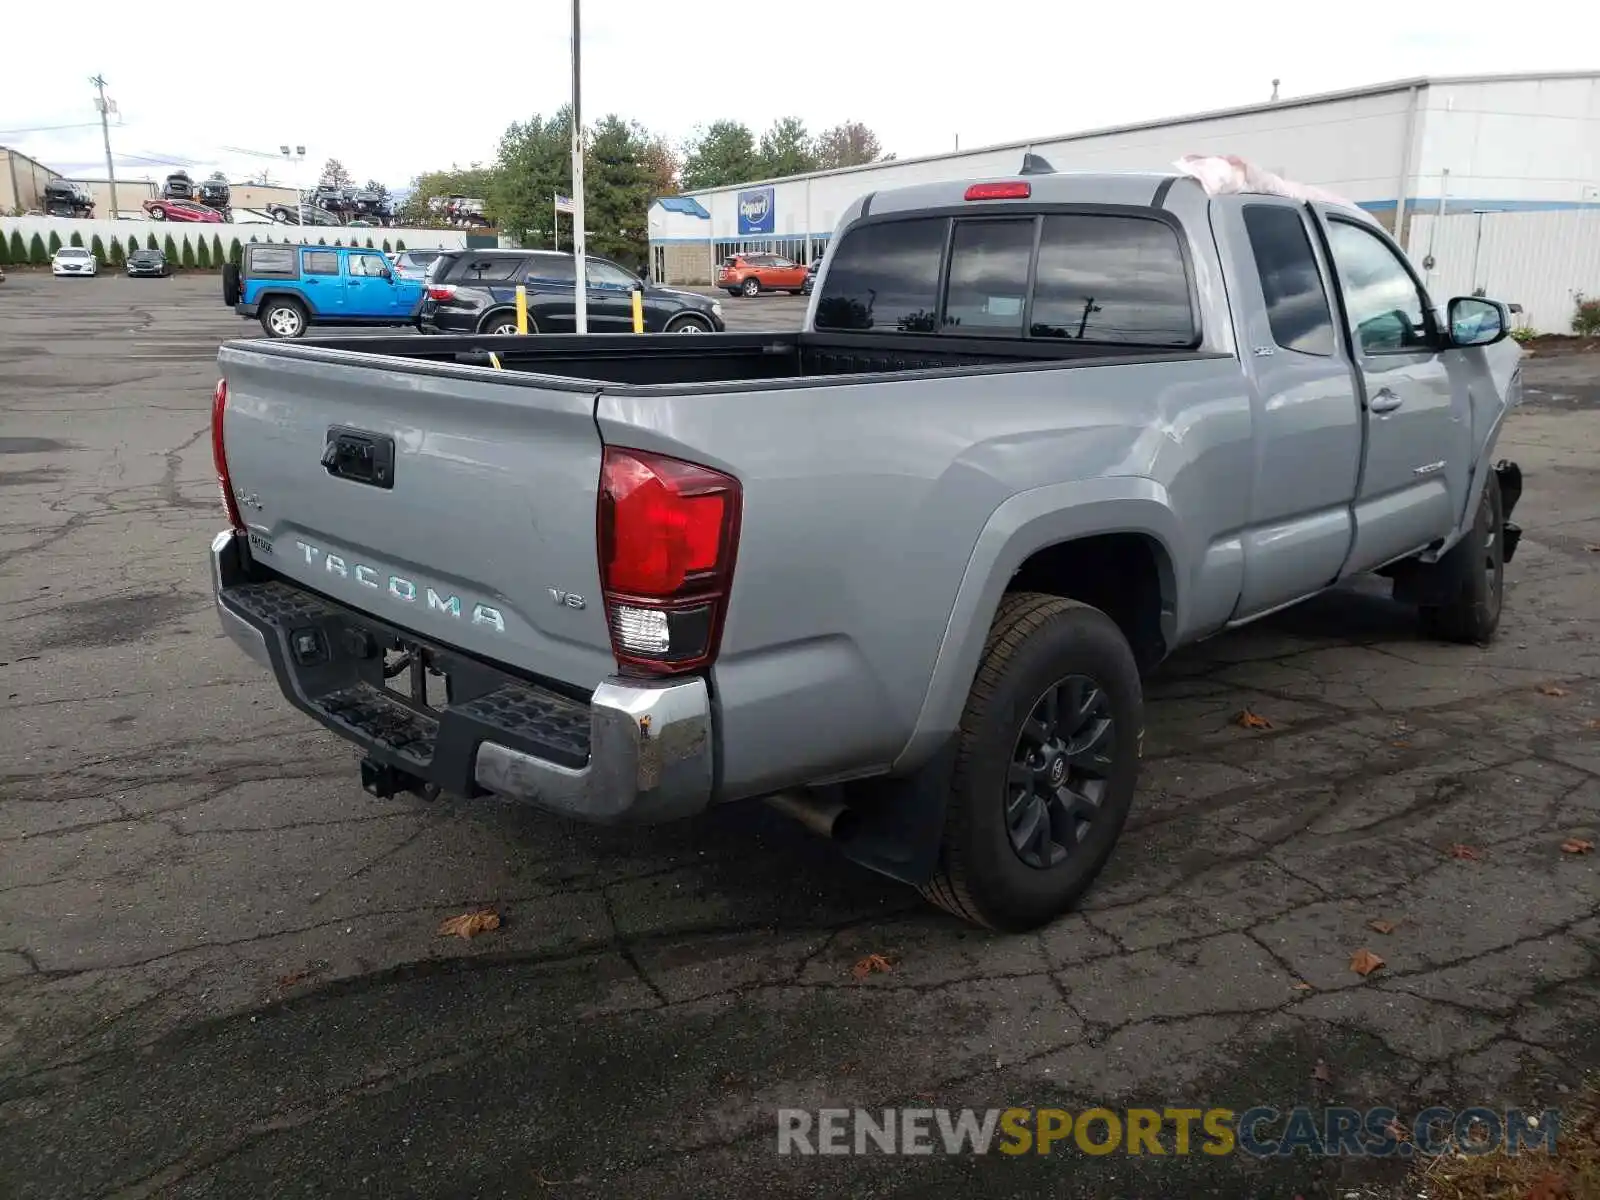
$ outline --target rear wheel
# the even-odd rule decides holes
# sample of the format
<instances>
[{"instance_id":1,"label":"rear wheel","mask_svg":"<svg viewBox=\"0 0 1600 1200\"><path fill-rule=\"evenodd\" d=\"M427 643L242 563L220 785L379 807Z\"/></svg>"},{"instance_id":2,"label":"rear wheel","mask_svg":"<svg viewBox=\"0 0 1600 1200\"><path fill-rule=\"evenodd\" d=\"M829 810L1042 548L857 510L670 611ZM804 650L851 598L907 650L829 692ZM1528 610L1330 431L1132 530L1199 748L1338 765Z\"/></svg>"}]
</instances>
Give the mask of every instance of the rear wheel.
<instances>
[{"instance_id":1,"label":"rear wheel","mask_svg":"<svg viewBox=\"0 0 1600 1200\"><path fill-rule=\"evenodd\" d=\"M305 309L297 302L289 299L273 299L262 309L260 319L264 330L269 338L295 339L305 335L307 324Z\"/></svg>"},{"instance_id":2,"label":"rear wheel","mask_svg":"<svg viewBox=\"0 0 1600 1200\"><path fill-rule=\"evenodd\" d=\"M1503 602L1504 571L1503 504L1498 475L1490 473L1481 497L1472 529L1432 568L1446 578L1449 600L1441 605L1421 608L1420 615L1425 634L1447 641L1480 644L1491 641L1497 629Z\"/></svg>"},{"instance_id":3,"label":"rear wheel","mask_svg":"<svg viewBox=\"0 0 1600 1200\"><path fill-rule=\"evenodd\" d=\"M1037 927L1060 915L1087 889L1108 859L1129 812L1137 782L1142 726L1142 688L1133 652L1115 623L1106 614L1081 603L1039 593L1007 595L995 620L960 725L958 750L938 868L921 892L930 901L975 924L1013 932Z\"/></svg>"},{"instance_id":4,"label":"rear wheel","mask_svg":"<svg viewBox=\"0 0 1600 1200\"><path fill-rule=\"evenodd\" d=\"M750 277L745 280L741 286L741 292L746 297L755 297L761 292L761 286L758 280L754 277Z\"/></svg>"}]
</instances>

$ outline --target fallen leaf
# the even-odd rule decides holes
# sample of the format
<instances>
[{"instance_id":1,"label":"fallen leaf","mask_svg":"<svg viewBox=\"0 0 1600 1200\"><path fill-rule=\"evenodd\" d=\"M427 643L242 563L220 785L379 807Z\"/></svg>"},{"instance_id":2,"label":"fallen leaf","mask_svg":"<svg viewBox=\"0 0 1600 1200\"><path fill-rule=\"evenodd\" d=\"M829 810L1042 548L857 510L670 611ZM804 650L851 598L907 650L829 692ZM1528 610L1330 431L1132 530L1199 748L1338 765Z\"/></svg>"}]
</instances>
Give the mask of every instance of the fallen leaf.
<instances>
[{"instance_id":1,"label":"fallen leaf","mask_svg":"<svg viewBox=\"0 0 1600 1200\"><path fill-rule=\"evenodd\" d=\"M310 974L309 970L303 969L286 974L278 979L277 985L280 990L287 990L306 980Z\"/></svg>"},{"instance_id":2,"label":"fallen leaf","mask_svg":"<svg viewBox=\"0 0 1600 1200\"><path fill-rule=\"evenodd\" d=\"M1351 970L1364 978L1374 971L1385 966L1385 961L1380 957L1369 950L1362 948L1353 953L1349 965Z\"/></svg>"},{"instance_id":3,"label":"fallen leaf","mask_svg":"<svg viewBox=\"0 0 1600 1200\"><path fill-rule=\"evenodd\" d=\"M1565 839L1560 848L1562 852L1571 855L1579 855L1591 852L1595 848L1592 841L1575 837Z\"/></svg>"},{"instance_id":4,"label":"fallen leaf","mask_svg":"<svg viewBox=\"0 0 1600 1200\"><path fill-rule=\"evenodd\" d=\"M1474 861L1482 859L1481 852L1473 847L1463 844L1453 844L1446 851L1448 856L1456 859Z\"/></svg>"},{"instance_id":5,"label":"fallen leaf","mask_svg":"<svg viewBox=\"0 0 1600 1200\"><path fill-rule=\"evenodd\" d=\"M1600 731L1600 719L1592 719L1587 724L1587 728L1594 731Z\"/></svg>"},{"instance_id":6,"label":"fallen leaf","mask_svg":"<svg viewBox=\"0 0 1600 1200\"><path fill-rule=\"evenodd\" d=\"M890 959L880 954L874 953L865 956L856 962L852 967L851 972L854 978L859 981L866 979L872 973L889 973L894 965Z\"/></svg>"},{"instance_id":7,"label":"fallen leaf","mask_svg":"<svg viewBox=\"0 0 1600 1200\"><path fill-rule=\"evenodd\" d=\"M1254 729L1269 730L1275 727L1269 719L1256 713L1247 707L1234 718L1236 724L1245 729Z\"/></svg>"},{"instance_id":8,"label":"fallen leaf","mask_svg":"<svg viewBox=\"0 0 1600 1200\"><path fill-rule=\"evenodd\" d=\"M1410 1140L1410 1131L1397 1118L1391 1117L1383 1127L1386 1134L1397 1142L1405 1142Z\"/></svg>"},{"instance_id":9,"label":"fallen leaf","mask_svg":"<svg viewBox=\"0 0 1600 1200\"><path fill-rule=\"evenodd\" d=\"M741 1081L739 1076L736 1073L730 1072L725 1074L721 1081L722 1085L726 1087L733 1087L738 1085Z\"/></svg>"},{"instance_id":10,"label":"fallen leaf","mask_svg":"<svg viewBox=\"0 0 1600 1200\"><path fill-rule=\"evenodd\" d=\"M1312 1077L1314 1081L1326 1084L1332 1082L1331 1070L1324 1060L1318 1058L1312 1071Z\"/></svg>"},{"instance_id":11,"label":"fallen leaf","mask_svg":"<svg viewBox=\"0 0 1600 1200\"><path fill-rule=\"evenodd\" d=\"M1556 684L1540 684L1537 689L1540 694L1551 697L1564 697L1569 694L1568 690Z\"/></svg>"},{"instance_id":12,"label":"fallen leaf","mask_svg":"<svg viewBox=\"0 0 1600 1200\"><path fill-rule=\"evenodd\" d=\"M1398 740L1391 743L1394 748L1410 748L1412 744L1408 741Z\"/></svg>"},{"instance_id":13,"label":"fallen leaf","mask_svg":"<svg viewBox=\"0 0 1600 1200\"><path fill-rule=\"evenodd\" d=\"M1379 934L1388 935L1392 933L1396 927L1396 923L1390 921L1378 919L1369 922L1368 927Z\"/></svg>"},{"instance_id":14,"label":"fallen leaf","mask_svg":"<svg viewBox=\"0 0 1600 1200\"><path fill-rule=\"evenodd\" d=\"M438 929L438 936L458 936L464 939L469 939L481 933L498 929L501 923L501 917L493 908L485 907L449 918L442 922Z\"/></svg>"},{"instance_id":15,"label":"fallen leaf","mask_svg":"<svg viewBox=\"0 0 1600 1200\"><path fill-rule=\"evenodd\" d=\"M1297 981L1292 986L1293 990L1300 991L1310 991L1314 990L1313 985L1304 981Z\"/></svg>"}]
</instances>

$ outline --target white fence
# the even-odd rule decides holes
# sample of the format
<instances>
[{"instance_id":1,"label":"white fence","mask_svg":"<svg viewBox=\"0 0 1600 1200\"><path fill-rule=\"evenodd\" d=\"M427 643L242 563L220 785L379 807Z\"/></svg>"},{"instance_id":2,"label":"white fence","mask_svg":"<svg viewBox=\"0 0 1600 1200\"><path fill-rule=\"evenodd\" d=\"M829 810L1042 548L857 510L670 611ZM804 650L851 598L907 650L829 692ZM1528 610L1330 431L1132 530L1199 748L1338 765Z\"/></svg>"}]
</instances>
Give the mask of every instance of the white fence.
<instances>
[{"instance_id":1,"label":"white fence","mask_svg":"<svg viewBox=\"0 0 1600 1200\"><path fill-rule=\"evenodd\" d=\"M1569 333L1577 295L1600 296L1600 209L1565 209L1549 211L1460 213L1440 216L1419 212L1412 214L1407 248L1413 261L1421 267L1431 253L1435 266L1425 274L1431 296L1442 305L1447 299L1481 290L1490 298L1522 305L1521 323L1540 333Z\"/></svg>"},{"instance_id":2,"label":"white fence","mask_svg":"<svg viewBox=\"0 0 1600 1200\"><path fill-rule=\"evenodd\" d=\"M109 253L111 238L117 238L126 254L130 240L145 248L153 236L156 246L162 249L169 234L181 258L186 242L197 251L203 237L210 255L219 243L225 256L235 238L242 245L254 240L258 242L358 245L394 249L402 242L407 249L458 249L466 247L466 231L380 227L305 226L278 224L235 224L138 220L76 219L53 217L0 217L0 235L12 246L12 233L17 232L26 251L36 233L48 249L52 232L67 246L75 233L86 248L97 235Z\"/></svg>"}]
</instances>

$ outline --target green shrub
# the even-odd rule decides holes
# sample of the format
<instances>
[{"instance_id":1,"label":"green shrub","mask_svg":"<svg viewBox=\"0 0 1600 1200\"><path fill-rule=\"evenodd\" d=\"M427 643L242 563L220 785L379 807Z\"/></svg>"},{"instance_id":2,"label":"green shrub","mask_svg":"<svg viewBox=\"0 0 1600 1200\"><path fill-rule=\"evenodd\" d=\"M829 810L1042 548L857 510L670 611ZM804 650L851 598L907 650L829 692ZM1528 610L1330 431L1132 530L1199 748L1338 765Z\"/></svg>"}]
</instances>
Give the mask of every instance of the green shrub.
<instances>
[{"instance_id":1,"label":"green shrub","mask_svg":"<svg viewBox=\"0 0 1600 1200\"><path fill-rule=\"evenodd\" d=\"M184 236L181 254L181 265L186 269L194 269L197 265L193 244Z\"/></svg>"},{"instance_id":2,"label":"green shrub","mask_svg":"<svg viewBox=\"0 0 1600 1200\"><path fill-rule=\"evenodd\" d=\"M1578 336L1587 337L1600 336L1600 299L1588 298L1581 293L1575 295L1575 308L1571 323L1572 332Z\"/></svg>"},{"instance_id":3,"label":"green shrub","mask_svg":"<svg viewBox=\"0 0 1600 1200\"><path fill-rule=\"evenodd\" d=\"M47 249L51 258L62 246L62 242L57 232L52 230L49 237L47 245Z\"/></svg>"},{"instance_id":4,"label":"green shrub","mask_svg":"<svg viewBox=\"0 0 1600 1200\"><path fill-rule=\"evenodd\" d=\"M1520 344L1526 344L1537 338L1537 333L1531 326L1518 326L1511 330L1510 336Z\"/></svg>"},{"instance_id":5,"label":"green shrub","mask_svg":"<svg viewBox=\"0 0 1600 1200\"><path fill-rule=\"evenodd\" d=\"M9 265L13 260L10 253L10 245L8 240L2 235L0 235L0 266Z\"/></svg>"},{"instance_id":6,"label":"green shrub","mask_svg":"<svg viewBox=\"0 0 1600 1200\"><path fill-rule=\"evenodd\" d=\"M72 247L79 248L83 248L83 241L81 235L78 231L74 231L70 234L68 245Z\"/></svg>"},{"instance_id":7,"label":"green shrub","mask_svg":"<svg viewBox=\"0 0 1600 1200\"><path fill-rule=\"evenodd\" d=\"M369 249L373 249L374 247L373 241L370 236L365 239L365 247Z\"/></svg>"},{"instance_id":8,"label":"green shrub","mask_svg":"<svg viewBox=\"0 0 1600 1200\"><path fill-rule=\"evenodd\" d=\"M26 247L19 230L12 230L9 245L9 251L11 262L20 264L28 261L28 255Z\"/></svg>"},{"instance_id":9,"label":"green shrub","mask_svg":"<svg viewBox=\"0 0 1600 1200\"><path fill-rule=\"evenodd\" d=\"M51 259L45 243L39 234L35 233L32 237L29 247L29 261L35 265L47 265Z\"/></svg>"},{"instance_id":10,"label":"green shrub","mask_svg":"<svg viewBox=\"0 0 1600 1200\"><path fill-rule=\"evenodd\" d=\"M139 248L138 241L136 236L130 236L128 239L126 254L131 255L137 252Z\"/></svg>"},{"instance_id":11,"label":"green shrub","mask_svg":"<svg viewBox=\"0 0 1600 1200\"><path fill-rule=\"evenodd\" d=\"M395 245L396 252L403 252L406 250L406 246L403 240L397 240Z\"/></svg>"},{"instance_id":12,"label":"green shrub","mask_svg":"<svg viewBox=\"0 0 1600 1200\"><path fill-rule=\"evenodd\" d=\"M114 236L110 241L109 260L111 265L119 268L125 266L125 259L123 247L121 241Z\"/></svg>"},{"instance_id":13,"label":"green shrub","mask_svg":"<svg viewBox=\"0 0 1600 1200\"><path fill-rule=\"evenodd\" d=\"M153 251L160 249L154 233L147 234L146 248ZM170 238L168 244L170 247Z\"/></svg>"},{"instance_id":14,"label":"green shrub","mask_svg":"<svg viewBox=\"0 0 1600 1200\"><path fill-rule=\"evenodd\" d=\"M320 246L326 246L325 238L319 235L317 244Z\"/></svg>"},{"instance_id":15,"label":"green shrub","mask_svg":"<svg viewBox=\"0 0 1600 1200\"><path fill-rule=\"evenodd\" d=\"M205 239L202 235L198 240L197 252L195 256L197 268L205 270L209 270L212 264L210 249Z\"/></svg>"},{"instance_id":16,"label":"green shrub","mask_svg":"<svg viewBox=\"0 0 1600 1200\"><path fill-rule=\"evenodd\" d=\"M213 234L212 243L212 261L214 266L220 267L225 260L224 251L220 239L220 235Z\"/></svg>"},{"instance_id":17,"label":"green shrub","mask_svg":"<svg viewBox=\"0 0 1600 1200\"><path fill-rule=\"evenodd\" d=\"M169 265L174 267L178 265L178 251L172 236L169 232L164 238L162 251Z\"/></svg>"},{"instance_id":18,"label":"green shrub","mask_svg":"<svg viewBox=\"0 0 1600 1200\"><path fill-rule=\"evenodd\" d=\"M96 234L92 236L90 250L98 265L104 265L106 261L106 249L99 235Z\"/></svg>"},{"instance_id":19,"label":"green shrub","mask_svg":"<svg viewBox=\"0 0 1600 1200\"><path fill-rule=\"evenodd\" d=\"M382 249L385 254L391 253L391 244L388 239L384 239L382 243Z\"/></svg>"},{"instance_id":20,"label":"green shrub","mask_svg":"<svg viewBox=\"0 0 1600 1200\"><path fill-rule=\"evenodd\" d=\"M231 241L228 253L228 260L236 265L241 264L243 255L243 248L238 238L234 237Z\"/></svg>"}]
</instances>

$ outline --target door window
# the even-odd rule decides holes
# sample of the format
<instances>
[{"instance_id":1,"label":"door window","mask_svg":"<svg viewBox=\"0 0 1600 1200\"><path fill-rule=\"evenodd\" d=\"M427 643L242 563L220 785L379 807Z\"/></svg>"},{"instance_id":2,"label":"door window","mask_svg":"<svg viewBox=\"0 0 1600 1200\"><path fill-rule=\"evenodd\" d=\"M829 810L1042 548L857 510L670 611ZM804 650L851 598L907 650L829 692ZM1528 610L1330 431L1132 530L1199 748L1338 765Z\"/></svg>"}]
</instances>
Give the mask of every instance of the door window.
<instances>
[{"instance_id":1,"label":"door window","mask_svg":"<svg viewBox=\"0 0 1600 1200\"><path fill-rule=\"evenodd\" d=\"M335 276L339 274L339 254L334 250L312 251L303 251L302 258L304 273L308 275L331 275Z\"/></svg>"},{"instance_id":2,"label":"door window","mask_svg":"<svg viewBox=\"0 0 1600 1200\"><path fill-rule=\"evenodd\" d=\"M958 221L951 242L948 286L943 317L943 332L953 334L983 333L1019 337L1022 332L1030 258L1033 250L1035 223L1032 219Z\"/></svg>"},{"instance_id":3,"label":"door window","mask_svg":"<svg viewBox=\"0 0 1600 1200\"><path fill-rule=\"evenodd\" d=\"M1336 219L1328 223L1330 249L1348 316L1365 354L1412 353L1437 349L1437 336L1432 315L1417 282L1395 251L1374 233L1350 222Z\"/></svg>"},{"instance_id":4,"label":"door window","mask_svg":"<svg viewBox=\"0 0 1600 1200\"><path fill-rule=\"evenodd\" d=\"M1329 303L1301 214L1298 209L1277 205L1248 205L1242 214L1256 264L1274 342L1284 349L1325 357L1334 353L1335 338Z\"/></svg>"},{"instance_id":5,"label":"door window","mask_svg":"<svg viewBox=\"0 0 1600 1200\"><path fill-rule=\"evenodd\" d=\"M613 264L600 260L587 260L586 272L588 285L593 287L633 289L636 278Z\"/></svg>"},{"instance_id":6,"label":"door window","mask_svg":"<svg viewBox=\"0 0 1600 1200\"><path fill-rule=\"evenodd\" d=\"M356 277L383 277L389 274L385 259L379 254L351 254L349 258L349 274Z\"/></svg>"}]
</instances>

